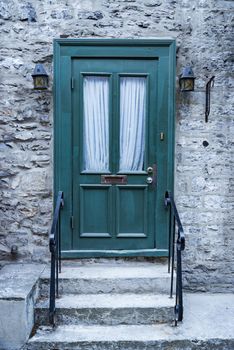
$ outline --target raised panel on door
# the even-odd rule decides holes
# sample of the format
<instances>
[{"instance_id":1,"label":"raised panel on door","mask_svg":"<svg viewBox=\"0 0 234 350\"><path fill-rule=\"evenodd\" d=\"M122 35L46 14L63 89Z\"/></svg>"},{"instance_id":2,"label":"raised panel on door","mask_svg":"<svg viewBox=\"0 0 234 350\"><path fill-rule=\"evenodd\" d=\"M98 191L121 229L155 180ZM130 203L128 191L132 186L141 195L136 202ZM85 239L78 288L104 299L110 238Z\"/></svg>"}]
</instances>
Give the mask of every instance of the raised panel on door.
<instances>
[{"instance_id":1,"label":"raised panel on door","mask_svg":"<svg viewBox=\"0 0 234 350\"><path fill-rule=\"evenodd\" d=\"M146 185L129 185L125 186L117 186L116 205L116 237L119 238L123 237L127 238L132 238L147 237L148 233L148 189Z\"/></svg>"},{"instance_id":2,"label":"raised panel on door","mask_svg":"<svg viewBox=\"0 0 234 350\"><path fill-rule=\"evenodd\" d=\"M80 237L99 238L108 237L112 236L113 231L111 223L112 209L112 191L111 186L89 185L80 185L80 213Z\"/></svg>"}]
</instances>

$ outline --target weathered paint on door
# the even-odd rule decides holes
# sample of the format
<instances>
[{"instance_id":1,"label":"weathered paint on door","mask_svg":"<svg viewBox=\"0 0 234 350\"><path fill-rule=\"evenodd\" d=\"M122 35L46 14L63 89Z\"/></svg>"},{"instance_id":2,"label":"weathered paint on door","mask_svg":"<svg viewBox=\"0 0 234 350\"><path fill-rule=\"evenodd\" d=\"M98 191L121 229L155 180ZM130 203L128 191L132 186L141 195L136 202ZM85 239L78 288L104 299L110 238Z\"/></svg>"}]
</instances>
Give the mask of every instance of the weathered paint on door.
<instances>
[{"instance_id":1,"label":"weathered paint on door","mask_svg":"<svg viewBox=\"0 0 234 350\"><path fill-rule=\"evenodd\" d=\"M55 136L55 190L64 190L65 204L61 221L62 235L62 248L64 257L138 255L167 256L168 227L167 222L168 218L164 206L164 191L172 188L173 153L174 53L174 41L112 40L79 40L71 41L57 40L55 44L56 101L55 116L56 121ZM135 171L120 171L120 81L122 77L139 77L145 80L146 98L144 160L142 169ZM84 147L87 142L84 138L84 81L87 77L105 77L108 84L108 125L109 139L108 150L109 156L108 169L86 171L84 164ZM147 177L153 177L153 183L147 184Z\"/></svg>"}]
</instances>

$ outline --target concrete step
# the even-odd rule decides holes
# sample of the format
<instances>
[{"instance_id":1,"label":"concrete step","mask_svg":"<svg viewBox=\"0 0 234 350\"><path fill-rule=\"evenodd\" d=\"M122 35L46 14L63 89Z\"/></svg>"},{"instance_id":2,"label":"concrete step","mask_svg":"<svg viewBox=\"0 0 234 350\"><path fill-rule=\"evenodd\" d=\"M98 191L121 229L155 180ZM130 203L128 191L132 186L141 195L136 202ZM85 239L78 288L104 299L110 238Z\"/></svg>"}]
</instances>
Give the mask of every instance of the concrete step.
<instances>
[{"instance_id":1,"label":"concrete step","mask_svg":"<svg viewBox=\"0 0 234 350\"><path fill-rule=\"evenodd\" d=\"M87 326L68 325L64 326L59 326L55 329L45 328L40 329L29 341L23 350L40 350L55 349L60 350L64 349L89 350L93 349L98 350L153 350L157 349L164 350L228 350L234 349L234 341L233 336L226 334L207 334L206 329L196 328L192 331L195 325L191 325L190 329L184 330L166 325L148 325L94 326Z\"/></svg>"},{"instance_id":2,"label":"concrete step","mask_svg":"<svg viewBox=\"0 0 234 350\"><path fill-rule=\"evenodd\" d=\"M68 324L85 324L89 325L93 324L100 325L137 324L150 324L168 322L172 322L174 314L174 299L170 299L168 295L140 294L94 294L88 295L83 294L79 295L66 295L56 300L56 324ZM35 310L36 322L37 325L44 325L48 324L48 300L38 302Z\"/></svg>"},{"instance_id":3,"label":"concrete step","mask_svg":"<svg viewBox=\"0 0 234 350\"><path fill-rule=\"evenodd\" d=\"M141 262L99 263L94 264L89 263L85 264L73 262L70 266L68 265L62 266L62 273L58 276L60 277L59 288L61 294L87 294L110 293L137 293L141 294L146 293L164 293L168 294L170 289L170 276L167 272L167 265L160 263ZM41 296L48 296L49 284L49 270L47 269L42 276L41 281Z\"/></svg>"}]
</instances>

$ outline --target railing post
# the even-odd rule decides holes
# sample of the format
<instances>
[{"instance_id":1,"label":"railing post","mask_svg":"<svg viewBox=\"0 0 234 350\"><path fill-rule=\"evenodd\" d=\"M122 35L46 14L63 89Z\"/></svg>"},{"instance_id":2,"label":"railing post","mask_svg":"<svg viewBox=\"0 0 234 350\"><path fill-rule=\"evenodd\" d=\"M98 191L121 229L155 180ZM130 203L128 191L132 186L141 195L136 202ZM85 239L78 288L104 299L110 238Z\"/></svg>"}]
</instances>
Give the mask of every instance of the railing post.
<instances>
[{"instance_id":1,"label":"railing post","mask_svg":"<svg viewBox=\"0 0 234 350\"><path fill-rule=\"evenodd\" d=\"M170 197L170 193L167 191L166 191L164 199L165 208L168 208L169 206L169 229L168 246L168 273L170 273L171 267L172 248L172 210L169 195Z\"/></svg>"},{"instance_id":2,"label":"railing post","mask_svg":"<svg viewBox=\"0 0 234 350\"><path fill-rule=\"evenodd\" d=\"M172 298L173 292L174 276L174 270L175 254L175 217L173 214L173 218L172 235L172 255L171 272L171 281L170 294L170 298Z\"/></svg>"},{"instance_id":3,"label":"railing post","mask_svg":"<svg viewBox=\"0 0 234 350\"><path fill-rule=\"evenodd\" d=\"M52 325L54 325L54 321L55 303L55 249L54 245L52 248L50 245L51 251L51 261L50 286L50 299L49 316L49 320Z\"/></svg>"},{"instance_id":4,"label":"railing post","mask_svg":"<svg viewBox=\"0 0 234 350\"><path fill-rule=\"evenodd\" d=\"M61 273L61 234L60 219L60 212L59 215L58 230L58 252L59 268L59 273Z\"/></svg>"},{"instance_id":5,"label":"railing post","mask_svg":"<svg viewBox=\"0 0 234 350\"><path fill-rule=\"evenodd\" d=\"M52 225L50 234L49 239L49 244L51 255L51 261L50 282L50 286L49 309L49 321L54 327L55 323L55 313L56 307L55 302L55 298L59 296L59 272L61 272L61 247L60 224L60 209L64 206L63 197L63 192L59 191L56 203L56 205Z\"/></svg>"},{"instance_id":6,"label":"railing post","mask_svg":"<svg viewBox=\"0 0 234 350\"><path fill-rule=\"evenodd\" d=\"M57 226L56 229L56 254L55 252L56 256L56 296L58 299L59 294L58 296L58 281L59 265L58 259L59 255L59 250L58 237Z\"/></svg>"},{"instance_id":7,"label":"railing post","mask_svg":"<svg viewBox=\"0 0 234 350\"><path fill-rule=\"evenodd\" d=\"M179 243L177 243L177 266L178 274L177 272L178 278L178 301L179 305L178 316L178 321L182 321L183 319L183 301L182 284L182 267L181 250L181 244Z\"/></svg>"},{"instance_id":8,"label":"railing post","mask_svg":"<svg viewBox=\"0 0 234 350\"><path fill-rule=\"evenodd\" d=\"M174 275L175 253L176 255L176 285L175 308L175 326L177 326L177 322L183 320L183 300L182 277L182 261L181 252L185 247L185 239L183 229L177 209L175 204L174 199L170 192L166 191L165 196L165 207L170 206L170 210L169 215L170 215L169 222L169 235L168 258L168 272L171 273L170 298L172 298L173 293ZM178 233L177 240L175 236L176 232L176 227L178 229ZM176 248L176 253L174 252Z\"/></svg>"},{"instance_id":9,"label":"railing post","mask_svg":"<svg viewBox=\"0 0 234 350\"><path fill-rule=\"evenodd\" d=\"M171 206L169 206L169 233L168 250L168 273L170 273L171 264L172 250L172 219Z\"/></svg>"}]
</instances>

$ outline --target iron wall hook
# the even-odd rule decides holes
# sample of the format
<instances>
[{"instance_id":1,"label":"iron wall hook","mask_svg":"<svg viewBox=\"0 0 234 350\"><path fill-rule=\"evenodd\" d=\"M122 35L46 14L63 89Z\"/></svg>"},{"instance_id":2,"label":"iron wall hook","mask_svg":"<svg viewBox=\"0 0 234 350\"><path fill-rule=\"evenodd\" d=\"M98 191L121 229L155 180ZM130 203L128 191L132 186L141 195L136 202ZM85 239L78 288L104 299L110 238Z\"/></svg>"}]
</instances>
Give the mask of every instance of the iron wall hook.
<instances>
[{"instance_id":1,"label":"iron wall hook","mask_svg":"<svg viewBox=\"0 0 234 350\"><path fill-rule=\"evenodd\" d=\"M207 124L208 120L208 117L210 113L210 91L212 86L213 88L214 84L214 80L215 76L212 76L208 82L207 81L206 88L206 100L205 117L205 121Z\"/></svg>"}]
</instances>

